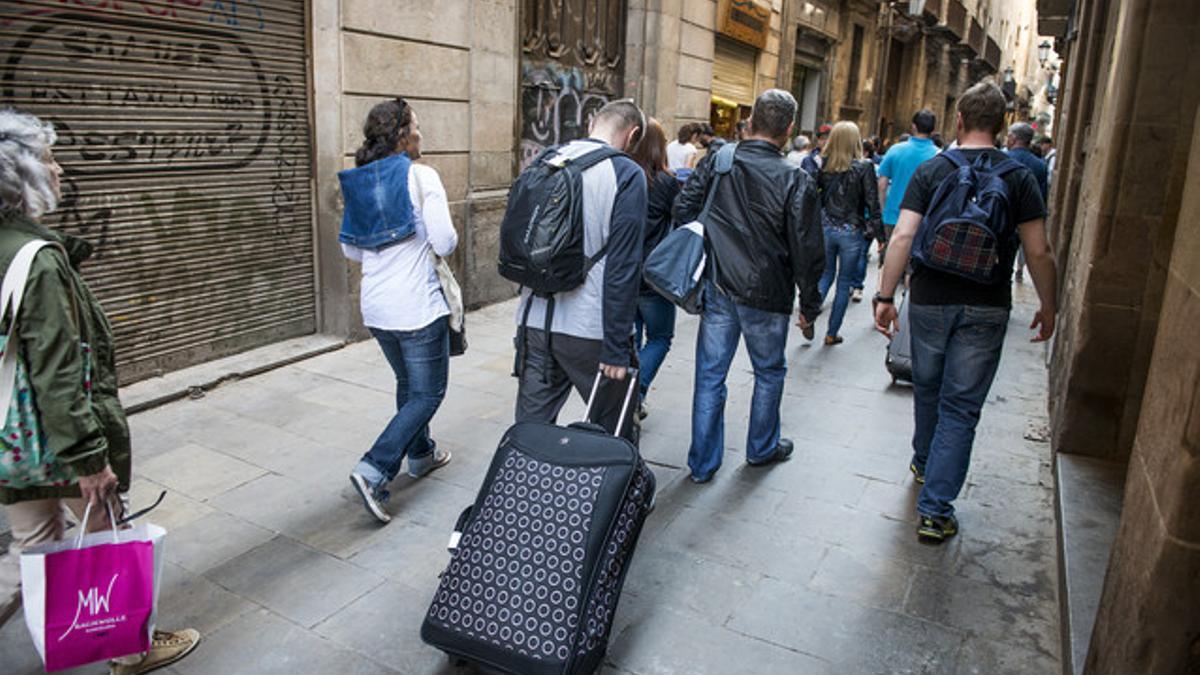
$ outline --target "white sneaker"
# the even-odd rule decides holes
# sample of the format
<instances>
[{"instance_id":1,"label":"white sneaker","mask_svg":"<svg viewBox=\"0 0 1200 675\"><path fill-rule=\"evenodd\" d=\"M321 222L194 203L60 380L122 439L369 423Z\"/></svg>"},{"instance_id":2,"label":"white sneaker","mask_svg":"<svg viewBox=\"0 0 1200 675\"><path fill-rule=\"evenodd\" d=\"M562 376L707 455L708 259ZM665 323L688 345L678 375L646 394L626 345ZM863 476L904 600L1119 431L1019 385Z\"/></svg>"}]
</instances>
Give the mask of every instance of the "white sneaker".
<instances>
[{"instance_id":1,"label":"white sneaker","mask_svg":"<svg viewBox=\"0 0 1200 675\"><path fill-rule=\"evenodd\" d=\"M362 499L365 507L369 513L382 523L389 523L391 519L390 514L384 509L375 489L362 475L356 472L352 472L350 476L350 480Z\"/></svg>"},{"instance_id":2,"label":"white sneaker","mask_svg":"<svg viewBox=\"0 0 1200 675\"><path fill-rule=\"evenodd\" d=\"M856 303L863 301L863 290L856 288L852 289L851 300Z\"/></svg>"},{"instance_id":3,"label":"white sneaker","mask_svg":"<svg viewBox=\"0 0 1200 675\"><path fill-rule=\"evenodd\" d=\"M451 459L451 452L436 447L430 456L419 457L415 462L411 457L408 462L408 474L413 478L420 478L439 468L443 467L449 463Z\"/></svg>"}]
</instances>

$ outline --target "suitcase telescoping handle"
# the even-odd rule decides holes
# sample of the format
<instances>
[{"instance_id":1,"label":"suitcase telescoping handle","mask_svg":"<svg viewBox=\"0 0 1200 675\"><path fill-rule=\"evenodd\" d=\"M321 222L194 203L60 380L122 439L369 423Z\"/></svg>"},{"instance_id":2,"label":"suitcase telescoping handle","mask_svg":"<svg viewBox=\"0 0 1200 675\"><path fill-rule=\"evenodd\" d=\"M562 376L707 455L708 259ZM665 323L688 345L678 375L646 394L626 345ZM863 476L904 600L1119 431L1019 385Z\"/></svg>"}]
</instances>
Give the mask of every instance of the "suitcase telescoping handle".
<instances>
[{"instance_id":1,"label":"suitcase telescoping handle","mask_svg":"<svg viewBox=\"0 0 1200 675\"><path fill-rule=\"evenodd\" d=\"M638 380L638 368L628 368L625 379L628 384L617 426L612 435L619 437L624 426L625 419L629 411L633 395L637 388ZM583 421L588 423L592 422L592 410L602 380L604 376L602 369L598 369L592 389L588 399Z\"/></svg>"}]
</instances>

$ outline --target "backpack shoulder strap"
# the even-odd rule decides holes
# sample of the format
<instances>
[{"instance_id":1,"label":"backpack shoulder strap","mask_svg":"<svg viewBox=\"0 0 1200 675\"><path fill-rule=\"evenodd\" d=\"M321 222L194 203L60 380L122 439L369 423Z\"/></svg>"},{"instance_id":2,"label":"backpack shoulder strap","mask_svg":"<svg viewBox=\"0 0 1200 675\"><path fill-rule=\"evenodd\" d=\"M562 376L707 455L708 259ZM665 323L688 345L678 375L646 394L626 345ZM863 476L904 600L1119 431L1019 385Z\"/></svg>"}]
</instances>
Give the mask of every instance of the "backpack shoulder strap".
<instances>
[{"instance_id":1,"label":"backpack shoulder strap","mask_svg":"<svg viewBox=\"0 0 1200 675\"><path fill-rule=\"evenodd\" d=\"M562 165L570 167L581 173L601 162L616 156L624 155L624 153L607 144L600 144L597 148L586 153L573 158L566 158Z\"/></svg>"},{"instance_id":2,"label":"backpack shoulder strap","mask_svg":"<svg viewBox=\"0 0 1200 675\"><path fill-rule=\"evenodd\" d=\"M970 166L970 164L958 148L951 148L940 153L940 156L948 160L958 168Z\"/></svg>"},{"instance_id":3,"label":"backpack shoulder strap","mask_svg":"<svg viewBox=\"0 0 1200 675\"><path fill-rule=\"evenodd\" d=\"M552 157L558 152L561 146L557 145L552 145L546 147L538 153L530 163L529 166L533 166L544 161L548 161Z\"/></svg>"},{"instance_id":4,"label":"backpack shoulder strap","mask_svg":"<svg viewBox=\"0 0 1200 675\"><path fill-rule=\"evenodd\" d=\"M733 165L734 156L738 143L732 142L723 144L714 157L714 169L719 174L725 174L729 173Z\"/></svg>"},{"instance_id":5,"label":"backpack shoulder strap","mask_svg":"<svg viewBox=\"0 0 1200 675\"><path fill-rule=\"evenodd\" d=\"M1006 174L1017 169L1024 168L1024 165L1008 156L1007 158L993 165L990 171L991 175L998 177L1002 177Z\"/></svg>"}]
</instances>

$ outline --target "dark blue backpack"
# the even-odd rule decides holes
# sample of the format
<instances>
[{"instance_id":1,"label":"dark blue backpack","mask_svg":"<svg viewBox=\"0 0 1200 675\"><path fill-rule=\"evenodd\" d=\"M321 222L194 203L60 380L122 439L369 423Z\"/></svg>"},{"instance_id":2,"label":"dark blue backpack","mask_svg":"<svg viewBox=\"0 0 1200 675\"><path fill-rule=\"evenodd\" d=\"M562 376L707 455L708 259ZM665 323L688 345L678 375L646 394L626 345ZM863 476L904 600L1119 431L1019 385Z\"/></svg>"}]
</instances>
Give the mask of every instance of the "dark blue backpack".
<instances>
[{"instance_id":1,"label":"dark blue backpack","mask_svg":"<svg viewBox=\"0 0 1200 675\"><path fill-rule=\"evenodd\" d=\"M1009 157L995 163L987 153L979 156L972 165L958 149L950 149L940 155L953 163L957 169L944 178L937 188L916 234L912 254L925 267L957 275L982 284L996 284L1006 280L1010 271L1001 263L1016 247L1017 231L1011 215L1008 188L1002 176L1023 166Z\"/></svg>"}]
</instances>

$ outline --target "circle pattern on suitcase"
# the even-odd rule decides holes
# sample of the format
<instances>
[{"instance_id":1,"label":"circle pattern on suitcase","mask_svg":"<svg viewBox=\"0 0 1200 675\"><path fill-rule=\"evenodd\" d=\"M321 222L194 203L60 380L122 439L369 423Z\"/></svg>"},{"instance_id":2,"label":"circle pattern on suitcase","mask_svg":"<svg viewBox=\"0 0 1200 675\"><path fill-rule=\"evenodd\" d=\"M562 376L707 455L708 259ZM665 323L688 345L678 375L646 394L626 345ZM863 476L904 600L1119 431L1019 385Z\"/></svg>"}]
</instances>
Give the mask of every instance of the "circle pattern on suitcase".
<instances>
[{"instance_id":1,"label":"circle pattern on suitcase","mask_svg":"<svg viewBox=\"0 0 1200 675\"><path fill-rule=\"evenodd\" d=\"M539 660L565 661L570 653L571 636L577 632L584 582L582 578L586 543L591 524L591 514L604 476L602 467L571 468L551 464L511 451L493 480L492 489L459 545L429 610L429 618L444 627L493 644L505 650Z\"/></svg>"}]
</instances>

